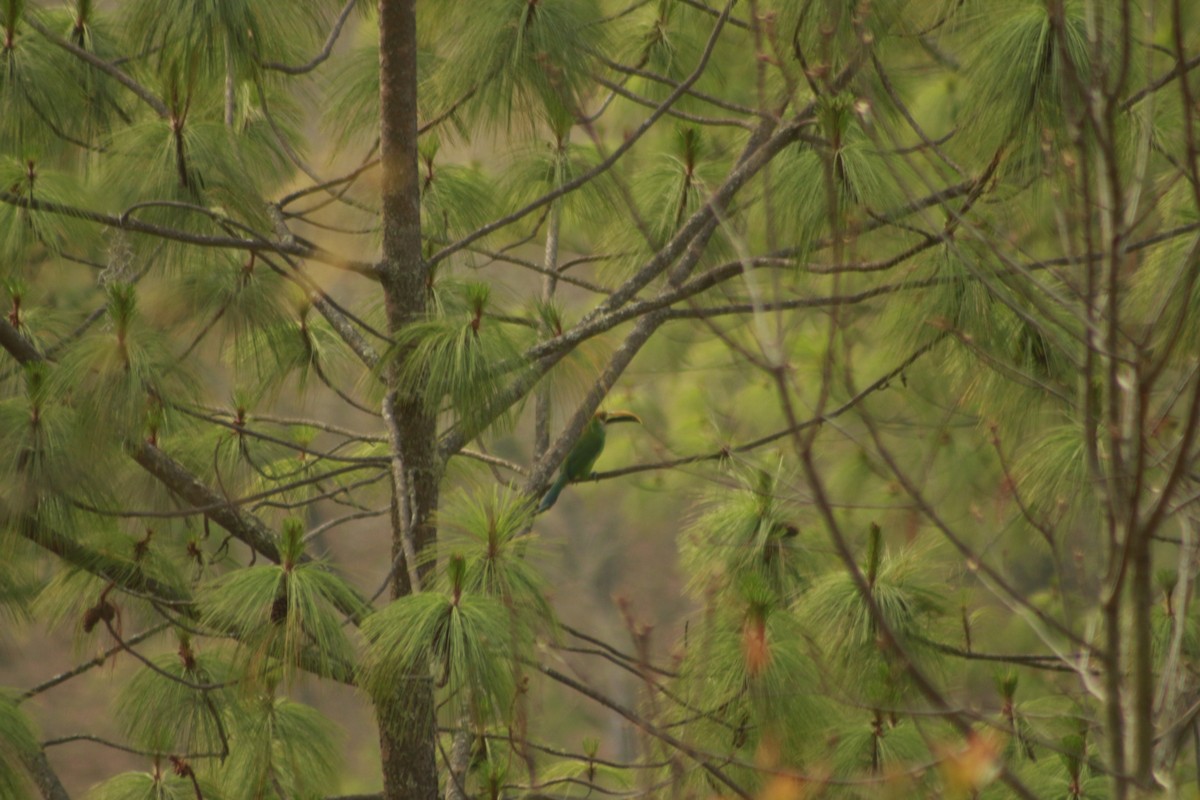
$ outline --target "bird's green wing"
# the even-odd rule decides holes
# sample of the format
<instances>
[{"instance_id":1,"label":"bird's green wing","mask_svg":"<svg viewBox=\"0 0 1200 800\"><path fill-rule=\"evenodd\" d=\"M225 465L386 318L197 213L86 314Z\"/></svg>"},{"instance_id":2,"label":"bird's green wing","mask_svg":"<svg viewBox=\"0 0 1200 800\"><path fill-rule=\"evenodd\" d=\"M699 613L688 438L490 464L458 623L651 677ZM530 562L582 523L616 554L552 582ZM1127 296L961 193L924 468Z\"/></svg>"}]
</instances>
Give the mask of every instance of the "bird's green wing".
<instances>
[{"instance_id":1,"label":"bird's green wing","mask_svg":"<svg viewBox=\"0 0 1200 800\"><path fill-rule=\"evenodd\" d=\"M567 477L569 482L580 480L588 477L605 446L606 436L604 423L597 419L593 419L586 426L580 438L569 453L564 463L563 470Z\"/></svg>"}]
</instances>

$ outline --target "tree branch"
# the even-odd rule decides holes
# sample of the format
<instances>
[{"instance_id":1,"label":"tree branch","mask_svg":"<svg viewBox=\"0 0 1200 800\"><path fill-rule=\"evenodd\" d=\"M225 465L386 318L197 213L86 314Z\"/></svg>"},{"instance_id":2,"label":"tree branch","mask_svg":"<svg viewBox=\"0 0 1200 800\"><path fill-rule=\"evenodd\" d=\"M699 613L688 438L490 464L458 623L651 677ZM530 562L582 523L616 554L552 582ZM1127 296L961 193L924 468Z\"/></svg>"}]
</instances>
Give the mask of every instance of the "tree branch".
<instances>
[{"instance_id":1,"label":"tree branch","mask_svg":"<svg viewBox=\"0 0 1200 800\"><path fill-rule=\"evenodd\" d=\"M66 51L111 77L152 108L159 117L165 120L171 118L171 112L163 101L119 68L87 50L55 34L30 15L25 14L22 21L54 45Z\"/></svg>"},{"instance_id":2,"label":"tree branch","mask_svg":"<svg viewBox=\"0 0 1200 800\"><path fill-rule=\"evenodd\" d=\"M429 258L429 264L432 266L475 241L522 218L561 197L579 188L608 170L622 158L687 91L704 73L735 0L729 0L717 20L695 68L642 123L627 136L620 146L598 164L572 180L565 183L521 208L480 228L456 242L443 248Z\"/></svg>"},{"instance_id":3,"label":"tree branch","mask_svg":"<svg viewBox=\"0 0 1200 800\"><path fill-rule=\"evenodd\" d=\"M328 59L339 37L344 25L357 4L357 0L347 0L335 21L333 26L320 52L310 61L300 65L287 65L276 62L264 62L261 66L266 70L275 71L290 75L300 75L311 71Z\"/></svg>"},{"instance_id":4,"label":"tree branch","mask_svg":"<svg viewBox=\"0 0 1200 800\"><path fill-rule=\"evenodd\" d=\"M131 233L138 233L205 248L232 249L256 253L277 253L315 260L332 267L373 278L378 278L377 265L339 257L315 245L297 242L290 246L273 243L264 237L251 238L203 235L146 222L124 215L119 216L0 191L0 202L23 209L65 216L90 222ZM198 206L190 206L194 210L200 211L215 219L223 219L218 214Z\"/></svg>"}]
</instances>

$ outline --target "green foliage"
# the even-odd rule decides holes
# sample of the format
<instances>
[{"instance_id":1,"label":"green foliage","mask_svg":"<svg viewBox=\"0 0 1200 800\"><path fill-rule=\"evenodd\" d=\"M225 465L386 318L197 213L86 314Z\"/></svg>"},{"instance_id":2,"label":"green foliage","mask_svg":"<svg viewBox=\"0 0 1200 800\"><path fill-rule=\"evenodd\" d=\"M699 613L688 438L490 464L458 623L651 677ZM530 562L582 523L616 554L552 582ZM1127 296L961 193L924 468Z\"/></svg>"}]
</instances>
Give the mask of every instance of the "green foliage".
<instances>
[{"instance_id":1,"label":"green foliage","mask_svg":"<svg viewBox=\"0 0 1200 800\"><path fill-rule=\"evenodd\" d=\"M296 519L285 521L280 546L283 561L277 565L266 565L231 571L202 585L197 598L203 622L216 632L234 635L239 641L237 666L251 683L271 681L280 669L289 678L301 662L321 675L345 674L354 656L339 609L349 609L355 617L365 612L365 605L345 582L316 561L300 562L303 551L303 528Z\"/></svg>"},{"instance_id":2,"label":"green foliage","mask_svg":"<svg viewBox=\"0 0 1200 800\"><path fill-rule=\"evenodd\" d=\"M819 670L808 655L804 630L796 616L780 604L778 596L759 578L749 577L723 598L684 655L680 684L686 704L689 732L720 752L739 753L744 758L760 747L778 747L790 763L801 762L816 749L816 733L828 720L829 707Z\"/></svg>"},{"instance_id":3,"label":"green foliage","mask_svg":"<svg viewBox=\"0 0 1200 800\"><path fill-rule=\"evenodd\" d=\"M790 598L804 589L804 573L813 571L813 554L803 548L799 525L799 509L779 498L783 476L773 472L748 470L732 476L737 482L736 491L724 489L714 491L708 501L708 507L688 526L679 539L681 561L691 580L688 588L697 598L726 583L735 585L750 576L759 577L783 598Z\"/></svg>"},{"instance_id":4,"label":"green foliage","mask_svg":"<svg viewBox=\"0 0 1200 800\"><path fill-rule=\"evenodd\" d=\"M427 247L429 256L446 242L454 240L480 227L497 214L493 198L494 191L487 176L477 167L435 163L437 137L428 137L422 155L422 167L424 174L421 193L423 229L424 234L429 240Z\"/></svg>"},{"instance_id":5,"label":"green foliage","mask_svg":"<svg viewBox=\"0 0 1200 800\"><path fill-rule=\"evenodd\" d=\"M224 753L228 743L222 718L230 704L235 673L226 660L219 655L195 651L188 635L180 632L178 650L152 659L153 667L146 666L126 685L115 701L116 717L124 733L139 747L161 753Z\"/></svg>"},{"instance_id":6,"label":"green foliage","mask_svg":"<svg viewBox=\"0 0 1200 800\"><path fill-rule=\"evenodd\" d=\"M4 47L2 54L3 64L0 70L0 116L5 123L0 129L0 141L6 154L19 158L40 157L46 150L57 153L60 143L54 131L58 123L69 117L59 111L68 109L71 104L61 102L70 89L63 84L59 70L61 61L54 57L52 45L39 37L30 35L22 20L25 2L10 0L2 4Z\"/></svg>"},{"instance_id":7,"label":"green foliage","mask_svg":"<svg viewBox=\"0 0 1200 800\"><path fill-rule=\"evenodd\" d=\"M229 256L214 259L206 270L189 270L182 278L187 315L200 323L198 337L216 324L238 345L245 345L259 372L265 371L273 352L261 352L253 332L285 324L293 319L295 307L299 305L296 291L283 277L259 262L252 255L240 260Z\"/></svg>"},{"instance_id":8,"label":"green foliage","mask_svg":"<svg viewBox=\"0 0 1200 800\"><path fill-rule=\"evenodd\" d=\"M52 124L58 144L62 146L73 140L98 147L121 112L121 98L115 86L94 66L71 56L62 50L56 49L49 54L59 75L59 85L52 90L62 93L52 98L53 106L38 105L38 113L48 125ZM119 57L122 42L111 18L97 10L96 4L87 0L79 0L70 8L49 8L40 11L40 20L58 35L86 51L107 60ZM25 86L26 91L43 91L49 87Z\"/></svg>"},{"instance_id":9,"label":"green foliage","mask_svg":"<svg viewBox=\"0 0 1200 800\"><path fill-rule=\"evenodd\" d=\"M527 653L532 643L532 620L493 591L503 586L483 586L471 591L467 584L469 574L477 584L488 575L478 565L468 574L467 561L461 554L450 556L434 589L399 598L364 621L363 630L369 642L362 674L362 686L374 695L389 691L400 681L411 680L411 676L432 674L436 687L445 689L458 706L469 706L482 713L500 713L509 708L517 686L517 658Z\"/></svg>"},{"instance_id":10,"label":"green foliage","mask_svg":"<svg viewBox=\"0 0 1200 800\"><path fill-rule=\"evenodd\" d=\"M223 795L207 781L175 774L170 768L162 766L149 773L137 772L121 773L94 787L88 794L88 800L194 800L197 795L197 783L202 797L222 800Z\"/></svg>"},{"instance_id":11,"label":"green foliage","mask_svg":"<svg viewBox=\"0 0 1200 800\"><path fill-rule=\"evenodd\" d=\"M269 693L250 698L229 720L231 756L220 771L220 785L227 800L283 800L291 797L309 799L326 796L335 784L339 765L336 730L330 721L313 708Z\"/></svg>"},{"instance_id":12,"label":"green foliage","mask_svg":"<svg viewBox=\"0 0 1200 800\"><path fill-rule=\"evenodd\" d=\"M66 531L74 535L76 544L83 546L83 556L71 567L58 570L40 586L33 604L33 614L51 626L70 625L79 643L88 638L104 640L109 624L119 633L127 626L158 619L153 604L144 598L113 592L113 582L152 582L168 594L172 602L189 600L186 564L172 552L154 540L153 529L144 529L135 534L129 534L108 517L89 518L78 512L49 513L39 508L40 521L58 528L52 532L59 535Z\"/></svg>"},{"instance_id":13,"label":"green foliage","mask_svg":"<svg viewBox=\"0 0 1200 800\"><path fill-rule=\"evenodd\" d=\"M260 61L287 61L301 57L310 38L322 16L322 3L276 3L265 0L228 0L218 3L192 3L181 0L164 4L153 0L135 0L123 5L123 21L131 40L145 50L155 52L159 69L180 74L190 85L205 78L222 77L230 67L240 77L256 74ZM273 35L278 30L290 30L291 36Z\"/></svg>"},{"instance_id":14,"label":"green foliage","mask_svg":"<svg viewBox=\"0 0 1200 800\"><path fill-rule=\"evenodd\" d=\"M873 774L877 775L905 769L909 765L930 758L929 747L922 733L913 721L877 710L861 711L835 727L835 745L831 760L834 776L850 778Z\"/></svg>"},{"instance_id":15,"label":"green foliage","mask_svg":"<svg viewBox=\"0 0 1200 800\"><path fill-rule=\"evenodd\" d=\"M605 787L612 791L628 791L632 789L632 778L625 770L600 763L572 760L563 760L554 763L542 773L543 782L548 785L569 784L575 781L585 785Z\"/></svg>"},{"instance_id":16,"label":"green foliage","mask_svg":"<svg viewBox=\"0 0 1200 800\"><path fill-rule=\"evenodd\" d=\"M0 614L9 618L10 622L22 622L29 619L29 603L36 589L36 584L30 577L28 567L23 559L15 559L10 556L4 566L0 568Z\"/></svg>"},{"instance_id":17,"label":"green foliage","mask_svg":"<svg viewBox=\"0 0 1200 800\"><path fill-rule=\"evenodd\" d=\"M641 262L669 240L673 232L707 201L710 193L726 166L703 133L695 127L677 127L669 141L668 147L640 171L634 186L634 196L640 208L645 208L647 231L631 230L625 225L614 234L618 251L630 254L624 261L627 269L635 269ZM728 247L720 246L721 236L714 241L712 258L719 258L728 253Z\"/></svg>"},{"instance_id":18,"label":"green foliage","mask_svg":"<svg viewBox=\"0 0 1200 800\"><path fill-rule=\"evenodd\" d=\"M22 367L23 394L0 401L0 472L5 478L0 494L10 513L34 509L49 497L70 487L78 488L85 483L87 474L73 455L77 443L72 412L51 394L48 368L44 364L34 363Z\"/></svg>"},{"instance_id":19,"label":"green foliage","mask_svg":"<svg viewBox=\"0 0 1200 800\"><path fill-rule=\"evenodd\" d=\"M30 721L18 708L11 696L6 692L0 695L0 796L17 800L35 797L35 789L31 777L27 771L28 760L40 752L40 747L35 729Z\"/></svg>"},{"instance_id":20,"label":"green foliage","mask_svg":"<svg viewBox=\"0 0 1200 800\"><path fill-rule=\"evenodd\" d=\"M118 440L139 435L162 402L188 393L190 384L172 352L144 321L138 310L138 293L134 284L114 280L106 286L108 323L103 329L90 333L71 346L52 375L50 391L57 397L72 397L77 414L94 423L92 434L99 441L108 436Z\"/></svg>"},{"instance_id":21,"label":"green foliage","mask_svg":"<svg viewBox=\"0 0 1200 800\"><path fill-rule=\"evenodd\" d=\"M56 251L76 242L94 236L94 232L82 233L79 225L61 214L47 213L25 207L6 204L0 211L0 256L7 261L21 258L41 247ZM0 157L0 187L5 187L24 203L47 203L68 206L78 202L81 188L77 179L52 168L51 162L30 158L22 160ZM3 266L1 274L9 274L8 268Z\"/></svg>"},{"instance_id":22,"label":"green foliage","mask_svg":"<svg viewBox=\"0 0 1200 800\"><path fill-rule=\"evenodd\" d=\"M1196 237L1182 236L1173 238L1150 251L1138 272L1131 288L1129 307L1146 325L1156 351L1170 354L1171 359L1183 358L1192 345L1200 340L1200 326L1189 312L1200 297L1200 281L1194 280L1197 242ZM1191 192L1182 186L1167 188L1157 210L1169 226L1194 225L1198 217Z\"/></svg>"},{"instance_id":23,"label":"green foliage","mask_svg":"<svg viewBox=\"0 0 1200 800\"><path fill-rule=\"evenodd\" d=\"M692 70L703 45L703 40L697 36L693 16L683 7L668 0L644 4L624 19L615 40L617 52L624 62L638 65L671 79L679 80ZM654 92L660 97L664 93L660 84L646 81L634 85L640 90Z\"/></svg>"},{"instance_id":24,"label":"green foliage","mask_svg":"<svg viewBox=\"0 0 1200 800\"><path fill-rule=\"evenodd\" d=\"M971 29L981 36L968 70L973 89L967 114L972 130L972 139L987 153L1012 145L1018 165L1023 158L1037 165L1041 138L1047 130L1060 130L1065 123L1065 112L1076 112L1082 100L1081 86L1086 84L1092 68L1084 2L1065 2L1061 35L1054 28L1046 5L1022 0L993 4Z\"/></svg>"},{"instance_id":25,"label":"green foliage","mask_svg":"<svg viewBox=\"0 0 1200 800\"><path fill-rule=\"evenodd\" d=\"M250 0L75 0L50 7L0 0L0 349L0 613L15 622L0 661L56 663L38 636L47 627L72 631L84 675L120 645L143 657L96 679L113 693L114 738L150 762L93 788L96 799L308 800L377 789L379 773L421 780L425 796L451 789L449 763L472 797L745 794L766 800L812 797L1010 797L1018 780L1036 797L1101 797L1156 780L1184 795L1197 783L1187 716L1200 650L1194 568L1200 294L1194 97L1197 8L1087 2L854 0L419 0L414 53L363 3ZM646 411L644 433L601 461L604 482L568 507L537 515L532 494L555 475L587 478L596 456L572 421L625 404ZM0 798L30 796L28 761L40 745L14 700L0 699ZM355 759L343 768L334 723L295 698L334 704L311 680L358 684L342 710ZM380 141L380 116L416 94L396 140ZM545 456L570 439L585 444L559 466ZM400 397L411 419L380 414L383 397ZM134 635L168 626L179 646ZM36 703L55 729L61 701ZM390 708L431 714L396 724Z\"/></svg>"},{"instance_id":26,"label":"green foliage","mask_svg":"<svg viewBox=\"0 0 1200 800\"><path fill-rule=\"evenodd\" d=\"M940 357L946 373L955 378L989 420L1006 423L1005 434L1032 423L1031 408L1043 407L1058 415L1076 399L1079 368L1078 342L1082 335L1080 323L1068 313L1052 310L1004 275L1008 270L983 248L958 244L933 250L928 257L929 270L922 273L930 284L914 307L892 317L896 337L907 349L950 337L955 345L941 350ZM1049 276L1039 276L1039 292L1071 292L1071 288L1055 281ZM991 263L995 269L980 268Z\"/></svg>"},{"instance_id":27,"label":"green foliage","mask_svg":"<svg viewBox=\"0 0 1200 800\"><path fill-rule=\"evenodd\" d=\"M823 99L818 103L818 118L831 147L826 152L801 143L788 149L779 160L780 216L786 240L805 251L823 234L831 234L834 224L840 231L853 230L872 217L889 212L906 200L905 187L911 184L912 178L903 162L889 161L871 136L852 94L844 93Z\"/></svg>"},{"instance_id":28,"label":"green foliage","mask_svg":"<svg viewBox=\"0 0 1200 800\"><path fill-rule=\"evenodd\" d=\"M425 398L431 412L450 411L455 420L470 425L487 421L491 401L523 367L520 357L522 346L529 342L529 328L493 313L490 285L473 281L452 284L438 291L441 311L436 318L406 326L387 355L388 360L404 358L399 377L403 382L420 382L426 385Z\"/></svg>"},{"instance_id":29,"label":"green foliage","mask_svg":"<svg viewBox=\"0 0 1200 800\"><path fill-rule=\"evenodd\" d=\"M1046 428L1041 435L1039 446L1021 454L1014 469L1017 480L1017 489L1025 503L1050 519L1060 519L1066 514L1077 511L1087 497L1079 490L1087 474L1085 441L1079 425L1070 421Z\"/></svg>"},{"instance_id":30,"label":"green foliage","mask_svg":"<svg viewBox=\"0 0 1200 800\"><path fill-rule=\"evenodd\" d=\"M547 598L545 579L529 560L538 547L537 539L530 535L535 512L531 499L519 493L494 487L490 491L482 489L461 493L447 503L441 522L447 535L444 551L463 558L462 590L498 599L539 627L553 627L554 612Z\"/></svg>"},{"instance_id":31,"label":"green foliage","mask_svg":"<svg viewBox=\"0 0 1200 800\"><path fill-rule=\"evenodd\" d=\"M565 130L555 129L551 140L535 142L515 150L511 162L504 171L503 182L507 204L519 206L530 202L580 177L596 167L602 158L595 147L570 141L570 129ZM568 221L564 228L574 230L571 220L585 224L617 203L617 188L611 176L604 174L555 201L556 207L562 209ZM584 231L584 235L596 236L598 232Z\"/></svg>"},{"instance_id":32,"label":"green foliage","mask_svg":"<svg viewBox=\"0 0 1200 800\"><path fill-rule=\"evenodd\" d=\"M835 662L858 665L848 676L850 686L881 702L894 697L898 689L896 681L904 676L903 669L892 660L884 636L857 584L846 571L833 571L816 580L798 604L798 611L816 640L822 642L825 655ZM895 552L882 548L878 528L871 535L872 546L862 572L868 584L872 601L891 635L910 657L928 661L934 657L926 646L932 625L945 610L945 601L935 577L925 569L929 552L922 546L907 546Z\"/></svg>"},{"instance_id":33,"label":"green foliage","mask_svg":"<svg viewBox=\"0 0 1200 800\"><path fill-rule=\"evenodd\" d=\"M105 198L114 208L132 204L143 198L154 198L148 209L138 212L140 218L213 235L223 232L221 226L211 222L206 211L233 216L263 228L265 217L259 198L270 171L263 170L274 162L255 155L215 114L190 116L186 108L178 108L180 118L174 123L160 119L149 119L120 130L111 143L112 157L105 162L109 167L104 179L109 188ZM212 108L212 102L198 102L199 108Z\"/></svg>"},{"instance_id":34,"label":"green foliage","mask_svg":"<svg viewBox=\"0 0 1200 800\"><path fill-rule=\"evenodd\" d=\"M1174 570L1160 570L1155 577L1156 602L1151 614L1153 652L1155 663L1160 664L1173 652L1178 638L1178 654L1174 656L1192 663L1200 654L1200 622L1192 615L1181 615L1177 611L1179 596L1176 592L1178 577Z\"/></svg>"},{"instance_id":35,"label":"green foliage","mask_svg":"<svg viewBox=\"0 0 1200 800\"><path fill-rule=\"evenodd\" d=\"M600 14L595 1L530 3L525 0L485 0L447 7L441 20L455 20L443 30L445 48L438 81L446 98L458 98L472 93L468 106L475 115L507 125L513 121L515 114L529 115L534 120L578 113L592 68L591 52L603 49L605 29L596 23Z\"/></svg>"},{"instance_id":36,"label":"green foliage","mask_svg":"<svg viewBox=\"0 0 1200 800\"><path fill-rule=\"evenodd\" d=\"M374 136L378 129L379 59L378 46L375 40L355 48L350 55L338 64L334 73L330 76L327 91L329 98L328 113L325 117L326 123L341 144L345 145L357 139Z\"/></svg>"}]
</instances>

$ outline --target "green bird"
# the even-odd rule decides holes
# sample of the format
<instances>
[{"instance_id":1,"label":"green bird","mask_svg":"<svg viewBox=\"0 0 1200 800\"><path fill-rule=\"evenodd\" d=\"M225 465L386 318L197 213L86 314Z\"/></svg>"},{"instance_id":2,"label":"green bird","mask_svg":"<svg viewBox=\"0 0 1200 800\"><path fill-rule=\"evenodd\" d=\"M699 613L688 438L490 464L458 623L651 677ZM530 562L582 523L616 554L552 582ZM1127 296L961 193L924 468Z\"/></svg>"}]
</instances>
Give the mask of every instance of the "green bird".
<instances>
[{"instance_id":1,"label":"green bird","mask_svg":"<svg viewBox=\"0 0 1200 800\"><path fill-rule=\"evenodd\" d=\"M541 513L553 506L561 492L567 484L590 477L593 473L593 467L603 451L606 441L606 425L618 422L642 422L635 413L625 411L607 412L598 410L585 427L580 437L568 454L556 480L543 497L536 513Z\"/></svg>"}]
</instances>

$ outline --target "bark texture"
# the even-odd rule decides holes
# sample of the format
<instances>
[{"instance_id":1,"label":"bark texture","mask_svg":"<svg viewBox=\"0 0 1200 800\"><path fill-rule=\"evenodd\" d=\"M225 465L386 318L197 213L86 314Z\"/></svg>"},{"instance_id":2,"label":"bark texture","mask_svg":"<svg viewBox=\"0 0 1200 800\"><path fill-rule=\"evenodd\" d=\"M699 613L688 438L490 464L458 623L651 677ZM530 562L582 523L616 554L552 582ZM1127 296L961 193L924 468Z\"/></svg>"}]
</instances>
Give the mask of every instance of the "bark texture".
<instances>
[{"instance_id":1,"label":"bark texture","mask_svg":"<svg viewBox=\"0 0 1200 800\"><path fill-rule=\"evenodd\" d=\"M422 257L417 142L417 47L415 29L415 0L379 0L383 256L379 274L390 331L393 335L425 315L429 296L429 271ZM390 422L402 474L393 484L391 539L394 563L393 598L419 590L412 582L404 555L406 540L416 554L435 544L439 470L436 449L436 421L424 399L425 381L398 381L407 353L400 352L386 372L393 404ZM385 800L436 800L438 794L433 686L428 674L411 674L386 696L375 698L380 735Z\"/></svg>"}]
</instances>

